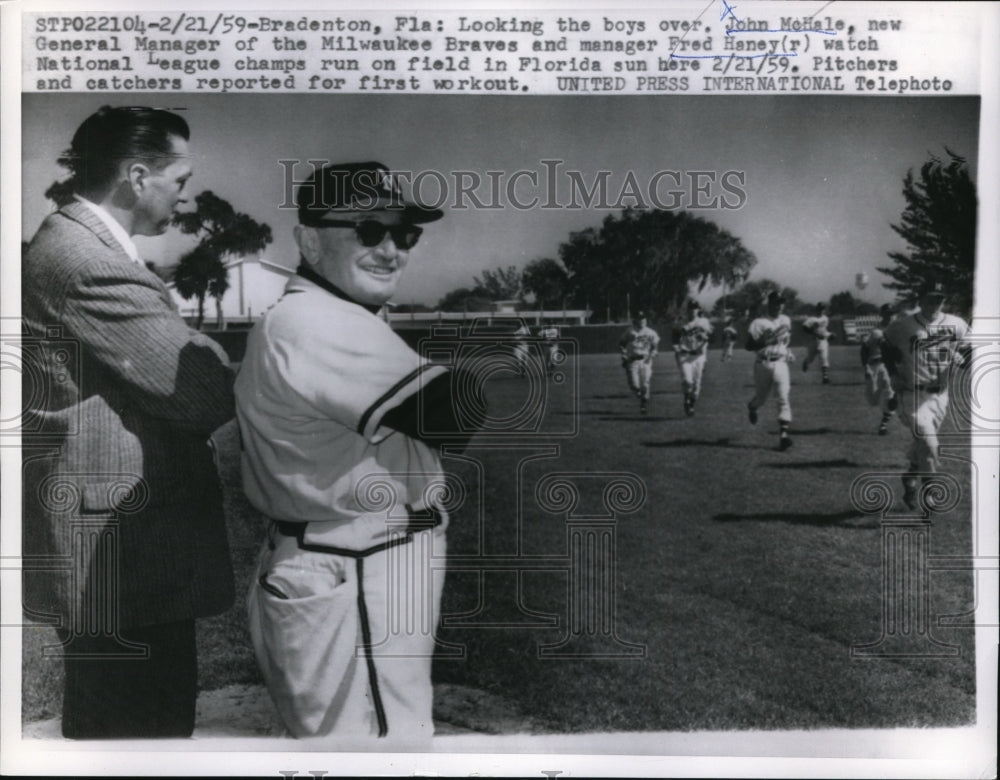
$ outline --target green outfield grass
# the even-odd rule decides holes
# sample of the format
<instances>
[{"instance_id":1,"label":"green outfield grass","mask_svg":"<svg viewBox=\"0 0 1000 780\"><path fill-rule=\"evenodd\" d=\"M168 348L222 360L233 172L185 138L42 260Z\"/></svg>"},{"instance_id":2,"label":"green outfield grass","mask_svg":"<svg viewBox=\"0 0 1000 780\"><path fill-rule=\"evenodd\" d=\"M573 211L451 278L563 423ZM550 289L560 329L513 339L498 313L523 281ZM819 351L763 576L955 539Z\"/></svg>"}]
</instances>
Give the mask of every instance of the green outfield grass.
<instances>
[{"instance_id":1,"label":"green outfield grass","mask_svg":"<svg viewBox=\"0 0 1000 780\"><path fill-rule=\"evenodd\" d=\"M657 358L651 411L642 417L615 355L585 355L567 366L579 380L550 384L540 433L503 448L471 447L464 460L448 458L445 465L468 483L465 504L452 517L448 553L463 556L463 568L448 574L435 682L465 685L499 697L530 720L536 731L578 731L923 726L968 724L976 713L973 629L936 625L942 616L963 615L974 606L971 574L942 570L931 575L930 614L934 638L958 648L958 657L851 658L851 645L876 641L882 633L882 532L879 516L861 514L850 502L851 481L868 472L900 472L910 435L897 420L888 436L876 436L880 413L865 403L856 347L833 347L832 385L821 385L818 367L803 375L799 363L792 364L793 449L779 453L774 402L761 410L756 427L746 421L746 402L751 396L751 355L741 351L730 364L711 352L696 416L684 417L678 372L669 353ZM579 587L567 574L567 517L539 506L535 492L539 479L563 471L583 486L576 514L601 515L601 472L635 474L644 486L645 502L638 510L614 517L613 595L570 646L588 658L546 657L540 647L556 645L570 634L569 591ZM242 601L264 525L239 492L236 431L232 424L218 433L240 600L227 614L199 624L203 689L259 680L249 646ZM964 488L957 509L931 518L931 555L971 553L968 441L951 436L945 468ZM25 641L25 720L58 714L59 663L42 660L39 648L52 637L45 629L29 629ZM515 411L525 397L528 379L500 376L490 386L495 409ZM518 572L469 562L484 554L526 561ZM551 433L574 429L575 435L554 438ZM604 570L585 577L612 576Z\"/></svg>"}]
</instances>

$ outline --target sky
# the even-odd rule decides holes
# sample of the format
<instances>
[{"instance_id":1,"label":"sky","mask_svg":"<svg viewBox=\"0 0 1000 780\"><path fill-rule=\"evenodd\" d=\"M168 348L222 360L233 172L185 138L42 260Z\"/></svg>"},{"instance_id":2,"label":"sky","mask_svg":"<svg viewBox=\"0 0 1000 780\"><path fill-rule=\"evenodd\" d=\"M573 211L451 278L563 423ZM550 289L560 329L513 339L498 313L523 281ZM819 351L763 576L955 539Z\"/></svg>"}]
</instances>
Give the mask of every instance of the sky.
<instances>
[{"instance_id":1,"label":"sky","mask_svg":"<svg viewBox=\"0 0 1000 780\"><path fill-rule=\"evenodd\" d=\"M892 264L886 252L905 250L905 244L890 228L903 211L902 181L907 171L950 149L968 159L974 179L978 160L979 99L974 97L644 96L224 95L172 94L139 95L25 94L22 105L22 232L28 239L52 206L41 193L64 172L54 162L83 118L103 104L180 107L191 128L195 171L191 193L210 190L273 229L274 240L262 256L270 262L294 268L298 256L292 235L296 212L283 206L293 182L310 172L309 160L350 161L379 160L394 170L419 174L423 200L440 200L442 175L447 196L444 219L427 226L394 301L433 304L449 290L468 285L485 269L524 265L537 257L558 257L558 246L574 231L596 226L618 208L570 208L569 170L591 187L599 171L607 171L611 206L631 178L645 191L658 180L660 201L668 206L677 181L658 172L680 172L684 205L692 205L691 175L695 171L709 172L708 198L735 204L738 196L720 185L726 171L744 175L727 180L747 194L740 208L705 208L695 212L737 236L759 259L750 279L770 278L796 289L804 301L819 301L845 289L877 304L893 299L876 267ZM190 240L175 234L137 242L144 257L162 262L177 258ZM514 179L516 199L556 203L556 208L523 208L491 195L489 173L505 188ZM457 193L457 171L470 171L484 182L475 192L480 201L499 208L477 208L473 198ZM866 272L870 285L861 293L855 287L855 275ZM705 291L701 301L709 306L722 291ZM557 189L546 188L547 173L556 170ZM301 160L294 169L279 160Z\"/></svg>"}]
</instances>

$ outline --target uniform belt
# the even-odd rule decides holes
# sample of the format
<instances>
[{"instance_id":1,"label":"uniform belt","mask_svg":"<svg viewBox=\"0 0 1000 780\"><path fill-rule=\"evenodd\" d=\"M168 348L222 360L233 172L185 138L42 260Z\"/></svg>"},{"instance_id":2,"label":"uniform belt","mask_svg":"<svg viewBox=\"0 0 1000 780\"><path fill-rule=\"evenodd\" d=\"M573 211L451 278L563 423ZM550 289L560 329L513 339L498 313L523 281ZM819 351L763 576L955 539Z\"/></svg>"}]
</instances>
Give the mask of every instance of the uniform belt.
<instances>
[{"instance_id":1,"label":"uniform belt","mask_svg":"<svg viewBox=\"0 0 1000 780\"><path fill-rule=\"evenodd\" d=\"M942 392L943 388L939 385L917 385L915 389L923 392L936 393Z\"/></svg>"},{"instance_id":2,"label":"uniform belt","mask_svg":"<svg viewBox=\"0 0 1000 780\"><path fill-rule=\"evenodd\" d=\"M762 357L758 358L758 362L767 362L767 363L780 361L785 359L784 355L777 357Z\"/></svg>"},{"instance_id":3,"label":"uniform belt","mask_svg":"<svg viewBox=\"0 0 1000 780\"><path fill-rule=\"evenodd\" d=\"M281 535L298 539L300 549L341 555L349 557L362 558L409 541L413 534L440 526L444 518L438 509L432 507L417 510L407 503L406 508L409 521L404 530L403 535L362 550L357 550L333 546L309 544L304 541L304 535L308 522L272 520L274 529Z\"/></svg>"}]
</instances>

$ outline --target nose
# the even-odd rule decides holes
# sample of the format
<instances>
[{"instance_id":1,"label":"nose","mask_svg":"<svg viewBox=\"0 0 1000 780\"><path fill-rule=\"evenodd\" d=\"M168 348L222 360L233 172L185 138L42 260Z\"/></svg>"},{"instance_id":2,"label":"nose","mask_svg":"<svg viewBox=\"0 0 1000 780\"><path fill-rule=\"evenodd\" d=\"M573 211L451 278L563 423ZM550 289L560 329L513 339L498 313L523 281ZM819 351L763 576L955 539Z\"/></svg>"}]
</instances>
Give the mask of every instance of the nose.
<instances>
[{"instance_id":1,"label":"nose","mask_svg":"<svg viewBox=\"0 0 1000 780\"><path fill-rule=\"evenodd\" d=\"M396 245L391 236L387 233L386 235L376 248L375 253L381 258L391 261L398 257L404 250L400 250Z\"/></svg>"}]
</instances>

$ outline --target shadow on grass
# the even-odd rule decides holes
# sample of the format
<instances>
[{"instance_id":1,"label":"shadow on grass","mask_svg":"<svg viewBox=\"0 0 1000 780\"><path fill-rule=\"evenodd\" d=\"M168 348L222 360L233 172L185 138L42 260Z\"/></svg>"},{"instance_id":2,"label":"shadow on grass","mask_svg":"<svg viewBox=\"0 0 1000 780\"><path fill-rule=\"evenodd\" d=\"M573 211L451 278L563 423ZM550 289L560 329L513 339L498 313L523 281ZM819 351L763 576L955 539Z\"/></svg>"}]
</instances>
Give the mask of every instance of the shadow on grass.
<instances>
[{"instance_id":1,"label":"shadow on grass","mask_svg":"<svg viewBox=\"0 0 1000 780\"><path fill-rule=\"evenodd\" d=\"M833 429L825 426L816 428L798 429L793 426L790 432L792 436L813 436L836 435L865 436L871 436L876 434L876 429Z\"/></svg>"},{"instance_id":2,"label":"shadow on grass","mask_svg":"<svg viewBox=\"0 0 1000 780\"><path fill-rule=\"evenodd\" d=\"M830 513L811 513L785 512L744 514L728 513L722 513L713 516L713 520L720 522L757 521L768 521L820 526L838 525L845 528L872 530L879 528L879 519L872 517L867 517L852 509Z\"/></svg>"},{"instance_id":3,"label":"shadow on grass","mask_svg":"<svg viewBox=\"0 0 1000 780\"><path fill-rule=\"evenodd\" d=\"M730 439L725 437L713 441L688 438L677 439L668 441L644 441L639 443L643 446L653 448L668 448L697 446L702 447L717 447L739 449L745 449L762 450L771 448L748 444L736 443L731 443Z\"/></svg>"},{"instance_id":4,"label":"shadow on grass","mask_svg":"<svg viewBox=\"0 0 1000 780\"><path fill-rule=\"evenodd\" d=\"M598 421L605 422L661 422L679 418L651 415L631 415L623 414L621 415L612 415L597 417Z\"/></svg>"},{"instance_id":5,"label":"shadow on grass","mask_svg":"<svg viewBox=\"0 0 1000 780\"><path fill-rule=\"evenodd\" d=\"M847 459L841 458L842 459L803 462L769 463L765 465L770 468L781 469L799 469L822 468L838 468L842 467L851 468L857 468L861 465Z\"/></svg>"},{"instance_id":6,"label":"shadow on grass","mask_svg":"<svg viewBox=\"0 0 1000 780\"><path fill-rule=\"evenodd\" d=\"M634 399L637 397L632 393L627 393L609 394L598 394L585 397L585 400L611 400ZM675 390L655 389L650 392L650 396L681 396L681 390Z\"/></svg>"}]
</instances>

